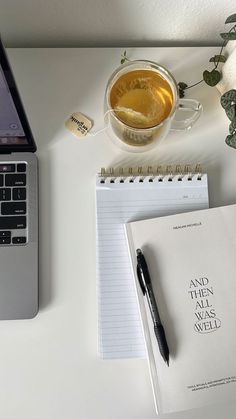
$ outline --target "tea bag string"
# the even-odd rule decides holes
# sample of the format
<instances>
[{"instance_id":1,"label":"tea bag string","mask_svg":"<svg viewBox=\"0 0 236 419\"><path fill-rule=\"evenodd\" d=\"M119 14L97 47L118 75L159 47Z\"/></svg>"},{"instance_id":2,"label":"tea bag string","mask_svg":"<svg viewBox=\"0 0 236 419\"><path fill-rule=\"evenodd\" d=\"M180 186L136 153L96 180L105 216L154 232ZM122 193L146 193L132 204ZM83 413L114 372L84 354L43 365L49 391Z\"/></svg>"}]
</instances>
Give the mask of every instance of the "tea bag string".
<instances>
[{"instance_id":1,"label":"tea bag string","mask_svg":"<svg viewBox=\"0 0 236 419\"><path fill-rule=\"evenodd\" d=\"M141 115L143 117L145 116L141 113L129 108L122 108L118 107L116 108L107 110L104 115L104 120L108 114L116 112L117 113L121 112L132 113L132 114L137 116L138 115L140 119ZM108 127L108 123L105 122L105 126L101 129L91 132L88 133L87 136L95 136L102 132L104 132Z\"/></svg>"},{"instance_id":2,"label":"tea bag string","mask_svg":"<svg viewBox=\"0 0 236 419\"><path fill-rule=\"evenodd\" d=\"M86 135L89 136L95 136L107 130L108 126L108 123L107 125L105 121L105 126L102 128L98 130L92 131L91 133L91 131ZM113 112L117 109L110 109L106 111L104 115L104 120L108 114Z\"/></svg>"}]
</instances>

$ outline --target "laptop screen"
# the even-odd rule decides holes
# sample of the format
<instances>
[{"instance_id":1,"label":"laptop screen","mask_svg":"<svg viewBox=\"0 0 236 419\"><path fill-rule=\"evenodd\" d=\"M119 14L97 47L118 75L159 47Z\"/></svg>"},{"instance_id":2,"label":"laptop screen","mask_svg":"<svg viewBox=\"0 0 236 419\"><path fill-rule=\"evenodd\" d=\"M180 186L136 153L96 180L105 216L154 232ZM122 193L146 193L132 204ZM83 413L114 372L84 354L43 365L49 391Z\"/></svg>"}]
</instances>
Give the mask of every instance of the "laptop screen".
<instances>
[{"instance_id":1,"label":"laptop screen","mask_svg":"<svg viewBox=\"0 0 236 419\"><path fill-rule=\"evenodd\" d=\"M10 66L5 53L3 45L0 40L0 152L2 150L21 151L34 151L36 149L32 135L17 89Z\"/></svg>"}]
</instances>

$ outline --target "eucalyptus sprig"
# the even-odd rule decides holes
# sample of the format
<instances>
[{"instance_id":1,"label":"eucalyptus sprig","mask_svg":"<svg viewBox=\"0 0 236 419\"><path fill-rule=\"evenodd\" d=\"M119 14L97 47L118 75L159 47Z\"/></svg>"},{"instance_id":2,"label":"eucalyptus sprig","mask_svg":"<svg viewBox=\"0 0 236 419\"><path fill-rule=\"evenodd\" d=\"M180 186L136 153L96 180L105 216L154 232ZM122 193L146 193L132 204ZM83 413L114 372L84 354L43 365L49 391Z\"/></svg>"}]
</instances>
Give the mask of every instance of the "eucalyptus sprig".
<instances>
[{"instance_id":1,"label":"eucalyptus sprig","mask_svg":"<svg viewBox=\"0 0 236 419\"><path fill-rule=\"evenodd\" d=\"M219 63L225 63L226 59L225 55L223 53L224 48L229 40L236 40L236 14L232 14L226 19L225 24L235 23L231 28L230 28L228 32L220 33L220 35L223 41L219 54L214 56L210 58L209 62L211 62L214 64L214 68L210 71L207 70L203 71L203 75L201 80L189 86L183 82L178 83L180 97L184 97L185 91L203 82L212 87L217 85L220 80L222 76L220 71L218 69Z\"/></svg>"},{"instance_id":2,"label":"eucalyptus sprig","mask_svg":"<svg viewBox=\"0 0 236 419\"><path fill-rule=\"evenodd\" d=\"M189 86L185 83L182 82L178 83L180 98L184 97L185 91L203 82L212 87L218 84L222 77L221 73L218 69L219 63L225 63L227 58L223 54L224 48L229 40L236 40L236 14L232 14L226 19L225 24L235 23L228 32L222 33L220 35L223 41L219 54L214 56L210 58L209 62L211 62L214 64L214 68L210 71L206 70L203 73L203 78L198 82L194 84ZM231 122L229 126L229 134L225 140L226 144L231 147L236 149L236 90L232 89L223 94L221 98L221 104L225 111L227 116Z\"/></svg>"},{"instance_id":3,"label":"eucalyptus sprig","mask_svg":"<svg viewBox=\"0 0 236 419\"><path fill-rule=\"evenodd\" d=\"M229 135L226 137L226 141L225 139L226 144L233 148L236 148L236 90L232 89L221 96L221 105L224 109L228 118L231 121L229 127Z\"/></svg>"}]
</instances>

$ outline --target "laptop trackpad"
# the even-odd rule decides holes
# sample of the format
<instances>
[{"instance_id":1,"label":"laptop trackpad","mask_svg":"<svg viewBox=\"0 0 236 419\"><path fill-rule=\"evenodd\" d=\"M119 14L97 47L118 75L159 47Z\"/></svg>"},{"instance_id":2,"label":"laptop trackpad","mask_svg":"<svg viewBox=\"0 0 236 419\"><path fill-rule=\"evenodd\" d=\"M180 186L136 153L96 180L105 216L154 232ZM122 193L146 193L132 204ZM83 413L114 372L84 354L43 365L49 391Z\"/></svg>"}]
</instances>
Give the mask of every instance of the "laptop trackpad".
<instances>
[{"instance_id":1,"label":"laptop trackpad","mask_svg":"<svg viewBox=\"0 0 236 419\"><path fill-rule=\"evenodd\" d=\"M37 243L31 242L26 245L0 247L0 320L5 319L21 319L34 317L38 311L38 288L37 255Z\"/></svg>"}]
</instances>

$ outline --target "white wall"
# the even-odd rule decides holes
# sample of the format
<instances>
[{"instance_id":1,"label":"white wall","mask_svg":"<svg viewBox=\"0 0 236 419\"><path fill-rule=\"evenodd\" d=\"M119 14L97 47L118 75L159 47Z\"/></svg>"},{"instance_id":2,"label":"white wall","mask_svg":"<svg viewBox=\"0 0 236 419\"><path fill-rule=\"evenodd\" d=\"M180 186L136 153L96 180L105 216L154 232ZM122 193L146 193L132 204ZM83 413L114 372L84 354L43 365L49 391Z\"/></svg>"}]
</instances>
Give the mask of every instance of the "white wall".
<instances>
[{"instance_id":1,"label":"white wall","mask_svg":"<svg viewBox=\"0 0 236 419\"><path fill-rule=\"evenodd\" d=\"M236 0L0 0L0 31L7 46L121 46L125 45L129 46L180 45L208 45L219 44L220 40L219 34L224 28L224 22L227 16L236 12Z\"/></svg>"}]
</instances>

